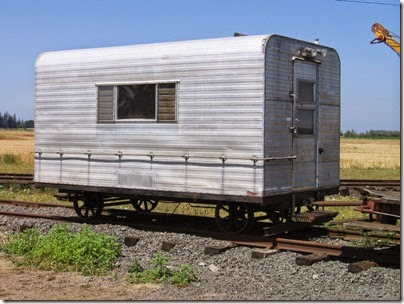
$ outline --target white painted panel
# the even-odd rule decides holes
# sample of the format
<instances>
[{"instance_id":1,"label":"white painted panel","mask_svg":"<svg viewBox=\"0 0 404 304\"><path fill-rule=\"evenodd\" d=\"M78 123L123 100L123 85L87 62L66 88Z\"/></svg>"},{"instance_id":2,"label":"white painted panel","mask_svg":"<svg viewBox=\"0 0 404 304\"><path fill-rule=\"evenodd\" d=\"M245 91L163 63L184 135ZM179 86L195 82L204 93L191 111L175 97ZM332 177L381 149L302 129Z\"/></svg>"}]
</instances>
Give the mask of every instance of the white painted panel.
<instances>
[{"instance_id":1,"label":"white painted panel","mask_svg":"<svg viewBox=\"0 0 404 304\"><path fill-rule=\"evenodd\" d=\"M249 160L254 155L263 157L263 91L264 59L263 44L268 36L242 37L93 49L52 52L42 54L36 62L36 113L35 148L52 152L35 161L35 181L54 183L98 186L235 195L247 195L248 190L262 196L263 184L263 168ZM177 93L177 123L135 122L97 123L97 84L166 81L179 81ZM177 156L169 158L155 157L152 163L148 157L130 158L127 154L169 154ZM113 154L123 152L122 163L117 163L117 156L101 156L96 153ZM65 151L62 162L54 152L59 150ZM89 150L94 154L89 161L83 153ZM191 156L187 165L182 157L185 153ZM229 158L223 165L220 159L221 154Z\"/></svg>"}]
</instances>

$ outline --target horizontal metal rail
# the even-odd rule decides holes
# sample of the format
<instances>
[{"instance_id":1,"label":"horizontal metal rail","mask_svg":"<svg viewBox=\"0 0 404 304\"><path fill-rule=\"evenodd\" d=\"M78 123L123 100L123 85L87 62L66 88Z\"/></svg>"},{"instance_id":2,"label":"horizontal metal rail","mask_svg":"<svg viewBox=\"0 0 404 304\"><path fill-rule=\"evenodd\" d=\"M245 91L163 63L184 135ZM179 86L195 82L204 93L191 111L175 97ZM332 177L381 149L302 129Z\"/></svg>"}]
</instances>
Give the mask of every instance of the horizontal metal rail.
<instances>
[{"instance_id":1,"label":"horizontal metal rail","mask_svg":"<svg viewBox=\"0 0 404 304\"><path fill-rule=\"evenodd\" d=\"M243 246L269 248L273 249L293 251L296 252L308 253L323 254L339 258L343 258L367 260L372 260L378 262L393 264L400 264L400 251L388 248L377 250L372 248L356 247L325 243L301 240L297 239L277 238L266 241L259 241L255 242L243 241L234 241L231 243Z\"/></svg>"},{"instance_id":2,"label":"horizontal metal rail","mask_svg":"<svg viewBox=\"0 0 404 304\"><path fill-rule=\"evenodd\" d=\"M37 149L32 153L38 154L41 158L42 154L57 154L61 157L66 154L71 155L85 155L89 158L95 155L102 156L116 156L120 159L125 156L143 157L147 157L151 160L157 157L165 157L182 158L187 162L190 158L203 159L216 159L220 160L224 163L228 160L249 160L254 162L254 164L259 161L289 160L297 159L296 155L280 156L274 156L260 157L253 155L250 157L230 157L226 155L222 154L218 156L215 156L203 154L199 154L191 155L187 153L181 154L175 154L155 153L151 152L147 153L131 153L120 151L115 153L109 152L100 152L88 150L86 151L62 150L51 150L45 151L41 149Z\"/></svg>"},{"instance_id":3,"label":"horizontal metal rail","mask_svg":"<svg viewBox=\"0 0 404 304\"><path fill-rule=\"evenodd\" d=\"M66 208L74 208L70 205L68 205L53 203L45 203L31 202L15 200L8 200L0 199L0 204L18 206L34 208L47 207L53 208L57 207Z\"/></svg>"},{"instance_id":4,"label":"horizontal metal rail","mask_svg":"<svg viewBox=\"0 0 404 304\"><path fill-rule=\"evenodd\" d=\"M364 180L348 179L343 179L339 182L341 186L352 187L359 186L376 186L395 187L399 187L402 181L398 180L370 180L362 179Z\"/></svg>"},{"instance_id":5,"label":"horizontal metal rail","mask_svg":"<svg viewBox=\"0 0 404 304\"><path fill-rule=\"evenodd\" d=\"M333 256L342 256L342 246L340 245L331 244L300 240L280 238L276 238L276 248L284 250L288 250L301 252L312 253L324 253Z\"/></svg>"},{"instance_id":6,"label":"horizontal metal rail","mask_svg":"<svg viewBox=\"0 0 404 304\"><path fill-rule=\"evenodd\" d=\"M325 207L331 207L352 206L360 206L364 203L361 201L315 201L316 202L312 203L312 206Z\"/></svg>"}]
</instances>

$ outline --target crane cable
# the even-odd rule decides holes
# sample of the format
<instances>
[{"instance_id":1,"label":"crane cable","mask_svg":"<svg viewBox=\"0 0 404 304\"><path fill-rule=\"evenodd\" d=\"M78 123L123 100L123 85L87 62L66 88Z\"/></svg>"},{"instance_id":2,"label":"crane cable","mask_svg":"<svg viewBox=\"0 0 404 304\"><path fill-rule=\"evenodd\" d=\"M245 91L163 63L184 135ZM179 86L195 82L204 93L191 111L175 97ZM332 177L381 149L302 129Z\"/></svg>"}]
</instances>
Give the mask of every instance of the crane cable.
<instances>
[{"instance_id":1,"label":"crane cable","mask_svg":"<svg viewBox=\"0 0 404 304\"><path fill-rule=\"evenodd\" d=\"M367 4L383 5L390 6L401 6L398 4L383 2L366 1L354 0L337 0L335 1L346 2L358 3Z\"/></svg>"}]
</instances>

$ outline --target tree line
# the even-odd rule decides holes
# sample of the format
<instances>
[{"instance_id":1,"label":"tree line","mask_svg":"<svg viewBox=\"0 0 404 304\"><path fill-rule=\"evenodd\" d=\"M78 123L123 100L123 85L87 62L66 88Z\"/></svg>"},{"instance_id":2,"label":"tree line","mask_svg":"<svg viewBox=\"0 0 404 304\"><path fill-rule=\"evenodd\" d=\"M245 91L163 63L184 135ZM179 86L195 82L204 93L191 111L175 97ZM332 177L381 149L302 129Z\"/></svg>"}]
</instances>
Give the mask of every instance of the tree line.
<instances>
[{"instance_id":1,"label":"tree line","mask_svg":"<svg viewBox=\"0 0 404 304\"><path fill-rule=\"evenodd\" d=\"M348 130L345 132L340 132L340 136L347 138L400 138L401 133L399 131L377 130L372 130L364 132L359 132L359 133L354 130Z\"/></svg>"},{"instance_id":2,"label":"tree line","mask_svg":"<svg viewBox=\"0 0 404 304\"><path fill-rule=\"evenodd\" d=\"M17 119L16 114L11 115L7 112L6 111L3 115L0 111L0 128L8 128L12 129L21 128L27 129L28 128L34 128L34 121L32 120L28 120L24 121L23 119Z\"/></svg>"}]
</instances>

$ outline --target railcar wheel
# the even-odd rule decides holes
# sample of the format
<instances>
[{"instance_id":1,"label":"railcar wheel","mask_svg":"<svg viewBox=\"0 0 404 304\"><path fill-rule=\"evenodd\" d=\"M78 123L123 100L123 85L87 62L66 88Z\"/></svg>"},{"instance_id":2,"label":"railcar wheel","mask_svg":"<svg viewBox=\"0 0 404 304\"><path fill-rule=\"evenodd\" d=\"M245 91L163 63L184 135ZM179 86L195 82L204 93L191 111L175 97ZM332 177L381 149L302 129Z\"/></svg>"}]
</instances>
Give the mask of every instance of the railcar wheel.
<instances>
[{"instance_id":1,"label":"railcar wheel","mask_svg":"<svg viewBox=\"0 0 404 304\"><path fill-rule=\"evenodd\" d=\"M99 196L95 194L92 194L88 195L84 195L84 197L80 197L76 195L73 202L74 208L78 216L86 220L91 220L97 218L102 213L103 207L103 199Z\"/></svg>"},{"instance_id":2,"label":"railcar wheel","mask_svg":"<svg viewBox=\"0 0 404 304\"><path fill-rule=\"evenodd\" d=\"M254 213L252 208L243 203L241 204L218 204L215 209L215 219L218 226L221 230L227 233L234 234L240 233L250 228L253 222Z\"/></svg>"},{"instance_id":3,"label":"railcar wheel","mask_svg":"<svg viewBox=\"0 0 404 304\"><path fill-rule=\"evenodd\" d=\"M132 204L136 211L141 212L150 212L155 209L158 203L158 200L132 200Z\"/></svg>"}]
</instances>

